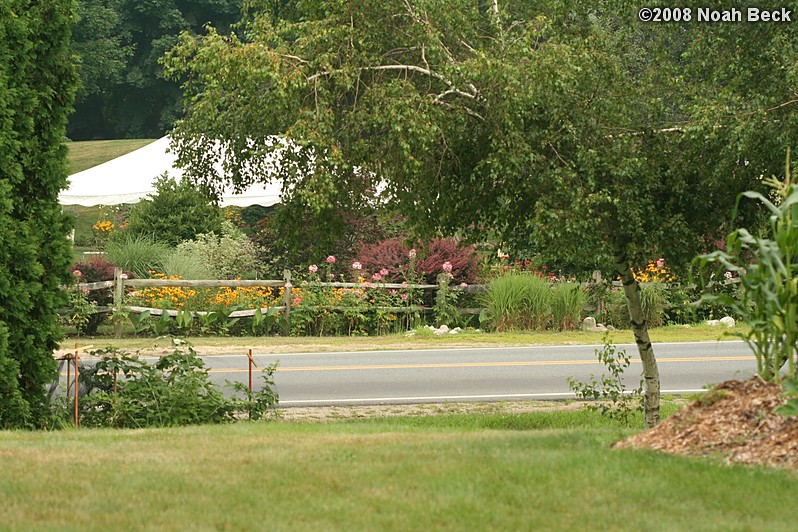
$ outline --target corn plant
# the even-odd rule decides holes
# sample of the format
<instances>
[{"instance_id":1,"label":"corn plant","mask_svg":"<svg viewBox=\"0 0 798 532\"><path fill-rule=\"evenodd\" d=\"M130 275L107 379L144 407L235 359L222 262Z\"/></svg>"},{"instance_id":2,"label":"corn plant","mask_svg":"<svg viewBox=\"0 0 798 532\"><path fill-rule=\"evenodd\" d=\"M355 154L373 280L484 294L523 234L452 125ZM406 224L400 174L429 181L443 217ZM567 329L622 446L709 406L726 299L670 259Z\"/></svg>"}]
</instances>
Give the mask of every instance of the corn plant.
<instances>
[{"instance_id":1,"label":"corn plant","mask_svg":"<svg viewBox=\"0 0 798 532\"><path fill-rule=\"evenodd\" d=\"M780 201L774 203L758 192L748 191L738 196L737 207L742 198L754 199L761 203L770 214L766 233L762 236L754 235L744 228L738 228L727 236L727 251L718 251L699 257L701 268L715 262L740 280L741 288L736 299L727 294L702 296L698 303L717 302L727 306L749 325L750 331L735 334L744 340L753 351L757 359L758 374L765 380L780 382L781 368L786 364L788 376L796 377L798 349L798 186L792 182L788 153L785 182L772 178L765 182L775 190Z\"/></svg>"}]
</instances>

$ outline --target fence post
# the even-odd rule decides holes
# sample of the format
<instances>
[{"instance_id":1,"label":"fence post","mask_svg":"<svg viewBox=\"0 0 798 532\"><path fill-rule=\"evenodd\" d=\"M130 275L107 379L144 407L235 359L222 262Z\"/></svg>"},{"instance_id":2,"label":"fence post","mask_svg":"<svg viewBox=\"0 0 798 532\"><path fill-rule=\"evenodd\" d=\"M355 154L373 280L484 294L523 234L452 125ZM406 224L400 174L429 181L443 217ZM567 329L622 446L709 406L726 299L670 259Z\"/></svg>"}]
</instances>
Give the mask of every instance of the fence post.
<instances>
[{"instance_id":1,"label":"fence post","mask_svg":"<svg viewBox=\"0 0 798 532\"><path fill-rule=\"evenodd\" d=\"M290 323L291 301L291 293L292 289L291 278L291 271L288 269L284 269L283 273L285 282L284 287L285 322L285 335L290 337L290 329L291 331Z\"/></svg>"},{"instance_id":2,"label":"fence post","mask_svg":"<svg viewBox=\"0 0 798 532\"><path fill-rule=\"evenodd\" d=\"M599 321L603 321L605 314L605 297L604 291L602 285L602 278L601 271L595 270L592 275L592 279L596 286L596 292L595 292L598 296L596 304L596 311L597 317Z\"/></svg>"},{"instance_id":3,"label":"fence post","mask_svg":"<svg viewBox=\"0 0 798 532\"><path fill-rule=\"evenodd\" d=\"M124 284L123 270L119 267L114 267L114 280L113 305L112 311L115 313L121 309ZM121 323L117 318L114 322L114 331L115 337L119 337L121 333Z\"/></svg>"},{"instance_id":4,"label":"fence post","mask_svg":"<svg viewBox=\"0 0 798 532\"><path fill-rule=\"evenodd\" d=\"M436 306L439 312L444 311L447 307L447 292L449 289L449 282L450 278L448 274L444 273L440 273L437 277L437 282L438 286L436 296Z\"/></svg>"}]
</instances>

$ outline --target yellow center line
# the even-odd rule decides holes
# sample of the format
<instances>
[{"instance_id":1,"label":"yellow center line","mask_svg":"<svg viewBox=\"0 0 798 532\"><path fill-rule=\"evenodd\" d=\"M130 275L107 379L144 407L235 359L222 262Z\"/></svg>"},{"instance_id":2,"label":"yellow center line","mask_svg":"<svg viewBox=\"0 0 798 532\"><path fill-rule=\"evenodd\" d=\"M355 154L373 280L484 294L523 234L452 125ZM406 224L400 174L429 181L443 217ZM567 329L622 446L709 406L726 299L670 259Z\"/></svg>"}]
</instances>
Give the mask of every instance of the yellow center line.
<instances>
[{"instance_id":1,"label":"yellow center line","mask_svg":"<svg viewBox=\"0 0 798 532\"><path fill-rule=\"evenodd\" d=\"M404 364L366 365L332 366L286 367L278 367L277 372L340 371L376 370L393 369L427 369L460 368L509 367L541 366L576 365L592 365L601 364L596 359L590 360L533 361L497 362L449 363ZM723 357L679 357L659 358L657 363L740 361L755 360L755 356L725 356ZM209 373L234 373L247 372L247 369L219 369L210 369ZM639 359L630 361L634 363L640 363Z\"/></svg>"}]
</instances>

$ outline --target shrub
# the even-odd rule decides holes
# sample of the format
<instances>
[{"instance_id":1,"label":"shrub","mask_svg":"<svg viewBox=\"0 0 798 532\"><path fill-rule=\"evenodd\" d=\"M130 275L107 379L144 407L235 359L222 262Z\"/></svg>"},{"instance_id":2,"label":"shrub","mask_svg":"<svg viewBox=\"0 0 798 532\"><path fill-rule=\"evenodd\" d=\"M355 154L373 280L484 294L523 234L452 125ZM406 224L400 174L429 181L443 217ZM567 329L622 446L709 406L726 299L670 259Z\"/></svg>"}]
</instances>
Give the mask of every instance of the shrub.
<instances>
[{"instance_id":1,"label":"shrub","mask_svg":"<svg viewBox=\"0 0 798 532\"><path fill-rule=\"evenodd\" d=\"M151 271L162 271L165 258L171 253L171 248L162 242L145 235L138 235L131 233L126 233L116 239L112 240L108 243L105 256L115 265L133 273L136 277L143 278L149 277Z\"/></svg>"},{"instance_id":2,"label":"shrub","mask_svg":"<svg viewBox=\"0 0 798 532\"><path fill-rule=\"evenodd\" d=\"M415 260L411 259L411 249L401 238L391 238L378 243L361 245L357 254L365 272L373 273L385 267L389 272L387 278L392 281L403 281L414 272L423 277L418 280L435 285L438 274L444 273L442 265L448 261L451 265L452 282L473 284L479 280L478 258L474 247L463 243L454 238L433 239L426 247L419 243L415 248L417 253Z\"/></svg>"},{"instance_id":3,"label":"shrub","mask_svg":"<svg viewBox=\"0 0 798 532\"><path fill-rule=\"evenodd\" d=\"M257 251L253 243L229 221L224 221L219 234L213 233L200 234L193 240L181 243L177 248L178 252L195 258L196 262L216 279L231 279L244 277L251 273L257 264Z\"/></svg>"},{"instance_id":4,"label":"shrub","mask_svg":"<svg viewBox=\"0 0 798 532\"><path fill-rule=\"evenodd\" d=\"M169 278L175 278L193 280L212 279L213 275L210 270L203 261L199 261L196 255L193 251L184 249L174 249L164 257L162 264L163 273Z\"/></svg>"},{"instance_id":5,"label":"shrub","mask_svg":"<svg viewBox=\"0 0 798 532\"><path fill-rule=\"evenodd\" d=\"M165 175L158 178L155 183L156 193L151 199L142 201L133 206L128 215L126 229L122 232L134 237L146 237L166 243L173 246L204 233L220 232L223 219L222 211L213 204L213 199L200 188L185 180L179 183Z\"/></svg>"},{"instance_id":6,"label":"shrub","mask_svg":"<svg viewBox=\"0 0 798 532\"><path fill-rule=\"evenodd\" d=\"M228 382L233 391L246 393L243 400L237 397L227 398L208 380L208 371L191 346L185 349L181 341L176 340L176 347L172 354L162 357L154 364L150 364L133 355L111 348L92 352L101 358L93 367L82 370L82 380L87 385L88 393L79 403L84 426L132 428L176 426L233 421L246 411L252 419L259 419L277 404L278 396L274 389L273 373L276 369L274 365L266 367L263 372L264 381L263 388L250 396L248 388Z\"/></svg>"}]
</instances>

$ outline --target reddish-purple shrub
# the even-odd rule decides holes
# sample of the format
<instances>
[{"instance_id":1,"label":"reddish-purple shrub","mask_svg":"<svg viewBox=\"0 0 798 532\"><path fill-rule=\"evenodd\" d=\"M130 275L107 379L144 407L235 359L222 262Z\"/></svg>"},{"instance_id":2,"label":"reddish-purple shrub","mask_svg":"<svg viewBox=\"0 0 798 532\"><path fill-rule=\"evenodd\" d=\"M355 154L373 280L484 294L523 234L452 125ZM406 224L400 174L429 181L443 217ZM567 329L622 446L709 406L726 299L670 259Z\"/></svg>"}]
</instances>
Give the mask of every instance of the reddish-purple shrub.
<instances>
[{"instance_id":1,"label":"reddish-purple shrub","mask_svg":"<svg viewBox=\"0 0 798 532\"><path fill-rule=\"evenodd\" d=\"M114 265L102 256L98 255L90 258L91 259L76 262L73 267L73 271L78 269L81 273L80 282L85 283L112 280L114 279ZM89 294L89 300L94 301L101 306L109 305L112 301L113 297L111 288L97 290L92 290Z\"/></svg>"},{"instance_id":2,"label":"reddish-purple shrub","mask_svg":"<svg viewBox=\"0 0 798 532\"><path fill-rule=\"evenodd\" d=\"M477 281L479 270L476 251L473 246L463 245L455 238L433 239L427 247L417 243L416 249L415 270L425 283L435 283L437 275L443 272L443 264L448 261L452 266L452 282L459 282L473 283ZM398 238L391 238L375 244L367 244L359 247L357 255L363 267L362 276L367 277L383 268L389 270L387 281L404 281L410 269L410 256L411 248Z\"/></svg>"},{"instance_id":3,"label":"reddish-purple shrub","mask_svg":"<svg viewBox=\"0 0 798 532\"><path fill-rule=\"evenodd\" d=\"M364 244L358 247L357 256L363 268L358 272L353 272L354 276L360 275L369 279L372 274L384 268L390 272L384 280L392 282L404 280L403 272L408 270L409 259L408 255L410 248L406 246L401 238L392 238L373 244Z\"/></svg>"},{"instance_id":4,"label":"reddish-purple shrub","mask_svg":"<svg viewBox=\"0 0 798 532\"><path fill-rule=\"evenodd\" d=\"M434 281L438 274L443 272L442 266L446 262L451 263L451 272L454 282L465 282L470 284L477 281L479 269L475 247L463 244L455 238L432 239L427 249L420 253L416 266L419 272L423 272L430 282Z\"/></svg>"}]
</instances>

